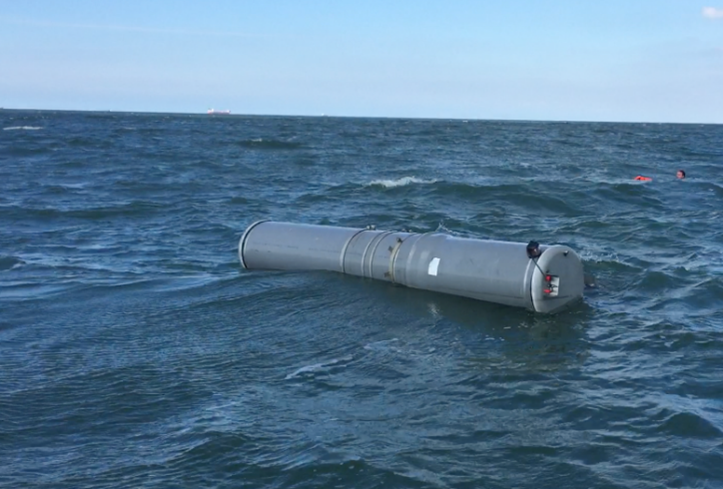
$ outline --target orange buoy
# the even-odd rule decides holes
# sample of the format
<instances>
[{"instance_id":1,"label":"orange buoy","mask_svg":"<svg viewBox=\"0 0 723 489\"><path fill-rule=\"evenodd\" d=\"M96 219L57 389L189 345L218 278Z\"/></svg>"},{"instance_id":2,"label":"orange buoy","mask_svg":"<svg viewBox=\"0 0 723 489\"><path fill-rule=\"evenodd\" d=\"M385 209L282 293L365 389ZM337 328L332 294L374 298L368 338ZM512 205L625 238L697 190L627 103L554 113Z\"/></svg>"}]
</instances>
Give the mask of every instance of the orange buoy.
<instances>
[{"instance_id":1,"label":"orange buoy","mask_svg":"<svg viewBox=\"0 0 723 489\"><path fill-rule=\"evenodd\" d=\"M639 181L652 181L652 178L639 175L635 177L634 180Z\"/></svg>"}]
</instances>

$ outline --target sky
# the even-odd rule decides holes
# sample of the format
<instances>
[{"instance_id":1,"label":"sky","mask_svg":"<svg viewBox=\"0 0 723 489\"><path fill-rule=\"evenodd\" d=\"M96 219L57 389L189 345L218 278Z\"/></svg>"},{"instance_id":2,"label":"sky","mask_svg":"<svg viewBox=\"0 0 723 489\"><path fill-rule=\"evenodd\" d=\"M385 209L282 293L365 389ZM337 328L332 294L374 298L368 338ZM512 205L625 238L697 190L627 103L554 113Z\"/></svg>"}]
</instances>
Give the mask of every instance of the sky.
<instances>
[{"instance_id":1,"label":"sky","mask_svg":"<svg viewBox=\"0 0 723 489\"><path fill-rule=\"evenodd\" d=\"M0 0L0 107L18 109L87 110L204 113L208 108L227 109L236 114L527 120L723 123L723 0L609 0L603 1L561 0L213 0L196 1L174 0Z\"/></svg>"}]
</instances>

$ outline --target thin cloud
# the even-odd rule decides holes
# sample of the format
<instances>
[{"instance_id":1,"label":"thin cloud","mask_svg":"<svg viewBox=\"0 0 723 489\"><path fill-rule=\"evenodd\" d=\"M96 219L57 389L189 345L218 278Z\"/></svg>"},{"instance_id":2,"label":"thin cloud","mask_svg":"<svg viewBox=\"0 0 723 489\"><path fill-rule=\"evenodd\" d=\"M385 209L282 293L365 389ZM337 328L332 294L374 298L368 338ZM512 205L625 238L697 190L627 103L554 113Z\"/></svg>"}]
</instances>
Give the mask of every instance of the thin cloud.
<instances>
[{"instance_id":1,"label":"thin cloud","mask_svg":"<svg viewBox=\"0 0 723 489\"><path fill-rule=\"evenodd\" d=\"M712 19L723 19L723 9L712 7L703 7L702 11L702 15L707 18Z\"/></svg>"},{"instance_id":2,"label":"thin cloud","mask_svg":"<svg viewBox=\"0 0 723 489\"><path fill-rule=\"evenodd\" d=\"M137 32L153 34L166 34L183 35L206 36L239 37L257 37L253 35L239 32L217 31L173 29L153 28L120 25L98 24L83 24L67 23L38 20L33 20L5 17L0 16L0 22L4 22L19 25L42 27L54 27L76 29L101 30L125 32Z\"/></svg>"}]
</instances>

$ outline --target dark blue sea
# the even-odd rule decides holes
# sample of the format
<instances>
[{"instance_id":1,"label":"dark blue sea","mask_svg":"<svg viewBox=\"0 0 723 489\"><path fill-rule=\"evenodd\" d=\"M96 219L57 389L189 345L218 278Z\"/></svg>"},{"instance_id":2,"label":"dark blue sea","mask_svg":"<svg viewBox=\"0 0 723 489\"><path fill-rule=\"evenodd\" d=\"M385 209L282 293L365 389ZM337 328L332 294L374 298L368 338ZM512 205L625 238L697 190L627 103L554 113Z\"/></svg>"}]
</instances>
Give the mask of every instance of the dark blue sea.
<instances>
[{"instance_id":1,"label":"dark blue sea","mask_svg":"<svg viewBox=\"0 0 723 489\"><path fill-rule=\"evenodd\" d=\"M678 488L723 488L723 125L698 125L299 117L226 116L0 110L0 486L10 488ZM246 271L239 264L238 241L247 226L260 219L420 232L440 231L458 236L572 246L596 282L578 305L550 316L331 272ZM688 174L684 181L674 177L680 167ZM636 174L654 179L634 182Z\"/></svg>"}]
</instances>

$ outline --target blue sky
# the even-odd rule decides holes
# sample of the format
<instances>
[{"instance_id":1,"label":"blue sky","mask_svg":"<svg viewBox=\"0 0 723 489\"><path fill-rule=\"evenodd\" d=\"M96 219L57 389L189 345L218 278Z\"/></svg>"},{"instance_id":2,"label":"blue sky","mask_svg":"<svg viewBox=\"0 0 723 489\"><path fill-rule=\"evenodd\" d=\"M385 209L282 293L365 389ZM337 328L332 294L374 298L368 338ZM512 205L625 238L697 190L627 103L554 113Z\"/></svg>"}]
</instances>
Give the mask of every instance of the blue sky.
<instances>
[{"instance_id":1,"label":"blue sky","mask_svg":"<svg viewBox=\"0 0 723 489\"><path fill-rule=\"evenodd\" d=\"M497 119L723 123L723 1L669 0L608 0L603 3L577 0L369 0L354 2L343 0L142 0L0 0L0 107L14 108L203 113L209 106L241 114L317 115Z\"/></svg>"}]
</instances>

